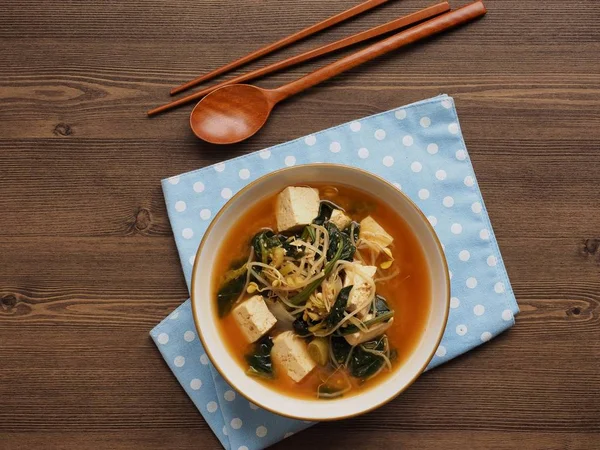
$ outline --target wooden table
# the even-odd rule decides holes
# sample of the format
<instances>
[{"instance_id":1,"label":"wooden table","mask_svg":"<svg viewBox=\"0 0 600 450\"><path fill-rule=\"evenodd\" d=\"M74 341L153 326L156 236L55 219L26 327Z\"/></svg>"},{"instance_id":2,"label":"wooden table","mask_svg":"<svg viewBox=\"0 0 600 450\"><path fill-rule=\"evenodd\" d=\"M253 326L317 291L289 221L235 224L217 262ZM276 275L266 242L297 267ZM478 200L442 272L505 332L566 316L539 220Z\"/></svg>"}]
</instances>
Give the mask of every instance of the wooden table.
<instances>
[{"instance_id":1,"label":"wooden table","mask_svg":"<svg viewBox=\"0 0 600 450\"><path fill-rule=\"evenodd\" d=\"M280 449L600 448L600 2L596 0L486 0L490 12L482 21L363 66L282 104L266 129L249 142L229 148L206 145L194 139L188 127L189 107L149 120L144 111L168 99L169 88L354 4L356 0L251 1L57 1L14 0L2 2L0 17L0 426L0 449L179 449L218 448L218 442L159 355L147 332L187 296L159 185L160 179L285 141L350 120L444 92L455 97L463 131L521 310L516 326L497 339L421 377L404 395L377 411L360 418L316 426L275 446ZM266 60L271 61L369 27L432 3L424 0L397 1ZM276 86L323 64L324 60L260 81L261 86Z\"/></svg>"}]
</instances>

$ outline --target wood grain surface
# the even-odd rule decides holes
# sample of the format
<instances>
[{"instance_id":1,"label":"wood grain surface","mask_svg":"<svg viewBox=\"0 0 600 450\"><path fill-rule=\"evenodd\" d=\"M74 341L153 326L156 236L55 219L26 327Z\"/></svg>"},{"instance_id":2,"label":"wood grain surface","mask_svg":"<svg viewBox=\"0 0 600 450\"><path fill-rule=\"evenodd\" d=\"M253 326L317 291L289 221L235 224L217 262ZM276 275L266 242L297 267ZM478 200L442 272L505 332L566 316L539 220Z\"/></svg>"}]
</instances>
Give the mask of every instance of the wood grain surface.
<instances>
[{"instance_id":1,"label":"wood grain surface","mask_svg":"<svg viewBox=\"0 0 600 450\"><path fill-rule=\"evenodd\" d=\"M315 426L273 447L279 449L462 449L479 448L600 449L600 2L596 0L487 0L488 15L476 23L384 57L346 73L281 104L266 128L248 142L228 148L205 145L194 138L188 126L189 106L149 120L144 112L169 99L168 89L359 2L352 0L132 1L5 0L1 2L0 23L0 449L218 449L219 443L165 365L147 332L187 296L160 189L161 179L443 92L454 96L468 147L521 310L516 326L495 340L421 377L405 394L376 412L351 420ZM434 3L423 0L395 0L365 15L248 66L254 68L377 25ZM259 86L277 87L340 56L327 57L259 81Z\"/></svg>"}]
</instances>

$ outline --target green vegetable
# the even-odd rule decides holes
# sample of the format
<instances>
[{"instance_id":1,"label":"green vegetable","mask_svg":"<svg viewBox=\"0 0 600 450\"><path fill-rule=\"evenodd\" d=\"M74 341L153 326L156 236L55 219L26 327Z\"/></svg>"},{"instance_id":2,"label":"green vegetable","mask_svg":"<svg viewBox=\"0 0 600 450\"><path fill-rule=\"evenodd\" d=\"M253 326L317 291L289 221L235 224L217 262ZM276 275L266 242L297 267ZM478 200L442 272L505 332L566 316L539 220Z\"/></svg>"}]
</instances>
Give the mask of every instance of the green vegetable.
<instances>
[{"instance_id":1,"label":"green vegetable","mask_svg":"<svg viewBox=\"0 0 600 450\"><path fill-rule=\"evenodd\" d=\"M326 226L329 236L329 247L327 253L327 259L330 260L337 253L338 249L342 249L339 259L343 260L352 261L356 248L352 243L349 235L340 231L334 223L327 223Z\"/></svg>"},{"instance_id":2,"label":"green vegetable","mask_svg":"<svg viewBox=\"0 0 600 450\"><path fill-rule=\"evenodd\" d=\"M234 304L241 294L245 286L247 271L246 263L242 267L228 271L225 275L222 285L217 294L217 303L219 316L222 317L229 313Z\"/></svg>"},{"instance_id":3,"label":"green vegetable","mask_svg":"<svg viewBox=\"0 0 600 450\"><path fill-rule=\"evenodd\" d=\"M267 265L269 254L271 249L281 246L281 242L278 236L277 236L270 230L265 230L256 234L253 238L251 242L254 249L255 255L258 260Z\"/></svg>"},{"instance_id":4,"label":"green vegetable","mask_svg":"<svg viewBox=\"0 0 600 450\"><path fill-rule=\"evenodd\" d=\"M332 337L330 341L334 362L338 365L344 364L349 355L352 351L352 346L342 337Z\"/></svg>"},{"instance_id":5,"label":"green vegetable","mask_svg":"<svg viewBox=\"0 0 600 450\"><path fill-rule=\"evenodd\" d=\"M314 242L316 239L315 229L311 226L310 225L305 227L302 234L301 233L300 239L305 241Z\"/></svg>"},{"instance_id":6,"label":"green vegetable","mask_svg":"<svg viewBox=\"0 0 600 450\"><path fill-rule=\"evenodd\" d=\"M340 246L337 252L334 256L325 266L324 275L308 285L300 292L290 299L289 300L292 304L297 305L301 304L306 302L310 296L318 287L327 276L329 276L333 269L334 264L339 260L341 255L342 255L343 247Z\"/></svg>"},{"instance_id":7,"label":"green vegetable","mask_svg":"<svg viewBox=\"0 0 600 450\"><path fill-rule=\"evenodd\" d=\"M254 345L252 352L244 356L249 366L246 372L249 375L269 378L273 378L273 368L270 353L273 346L272 340L269 336L265 336L257 341Z\"/></svg>"},{"instance_id":8,"label":"green vegetable","mask_svg":"<svg viewBox=\"0 0 600 450\"><path fill-rule=\"evenodd\" d=\"M341 232L334 224L327 222L325 227L329 235L329 246L326 257L328 261L324 269L324 275L305 287L303 290L290 299L290 302L295 305L299 305L306 302L310 296L320 285L325 278L330 275L335 263L341 259L351 261L357 248L351 242L349 235Z\"/></svg>"},{"instance_id":9,"label":"green vegetable","mask_svg":"<svg viewBox=\"0 0 600 450\"><path fill-rule=\"evenodd\" d=\"M293 323L293 328L296 333L299 337L307 337L311 335L312 334L309 330L309 324L300 317L296 318Z\"/></svg>"},{"instance_id":10,"label":"green vegetable","mask_svg":"<svg viewBox=\"0 0 600 450\"><path fill-rule=\"evenodd\" d=\"M384 313L369 320L363 322L364 325L368 327L381 322L386 322L394 316L394 311L389 311ZM355 325L348 325L340 328L336 331L336 335L341 336L352 334L361 330Z\"/></svg>"},{"instance_id":11,"label":"green vegetable","mask_svg":"<svg viewBox=\"0 0 600 450\"><path fill-rule=\"evenodd\" d=\"M267 265L276 254L276 249L283 248L285 251L286 256L290 256L294 258L301 258L304 253L304 248L292 245L290 244L295 238L294 236L288 237L280 234L276 234L270 230L265 230L258 233L252 238L251 243L254 249L256 259Z\"/></svg>"},{"instance_id":12,"label":"green vegetable","mask_svg":"<svg viewBox=\"0 0 600 450\"><path fill-rule=\"evenodd\" d=\"M384 363L383 357L365 351L364 348L373 351L384 352L385 348L385 337L383 336L371 341L366 342L361 345L354 347L347 343L343 337L331 337L331 345L334 362L338 365L343 365L349 358L348 369L351 376L358 378L365 379L376 373L380 369Z\"/></svg>"},{"instance_id":13,"label":"green vegetable","mask_svg":"<svg viewBox=\"0 0 600 450\"><path fill-rule=\"evenodd\" d=\"M375 310L376 308L376 315L379 315L387 313L391 311L393 312L389 307L387 302L385 298L384 297L380 295L376 295ZM371 308L370 312L373 313L373 309Z\"/></svg>"},{"instance_id":14,"label":"green vegetable","mask_svg":"<svg viewBox=\"0 0 600 450\"><path fill-rule=\"evenodd\" d=\"M286 238L283 236L279 235L279 239L282 240L282 246L286 252L286 256L289 256L295 259L299 259L303 257L306 249L302 246L291 245L291 243L296 237ZM313 241L314 239L314 233L313 235ZM315 231L311 229L314 232Z\"/></svg>"},{"instance_id":15,"label":"green vegetable","mask_svg":"<svg viewBox=\"0 0 600 450\"><path fill-rule=\"evenodd\" d=\"M386 322L394 316L394 311L390 309L384 297L378 295L376 296L375 309L376 309L374 317L370 319L363 322L366 327L370 327L378 323ZM355 325L349 325L341 328L336 331L336 335L340 336L344 336L350 334L360 331L360 329ZM370 313L373 314L373 309L371 306Z\"/></svg>"},{"instance_id":16,"label":"green vegetable","mask_svg":"<svg viewBox=\"0 0 600 450\"><path fill-rule=\"evenodd\" d=\"M331 217L332 213L334 209L342 209L334 203L330 201L326 200L321 200L319 207L319 212L318 216L314 219L312 223L318 225L324 225Z\"/></svg>"},{"instance_id":17,"label":"green vegetable","mask_svg":"<svg viewBox=\"0 0 600 450\"><path fill-rule=\"evenodd\" d=\"M330 313L325 320L328 327L332 328L342 320L344 316L344 312L347 306L349 296L351 290L353 286L351 285L341 289L338 295L334 304L331 309Z\"/></svg>"},{"instance_id":18,"label":"green vegetable","mask_svg":"<svg viewBox=\"0 0 600 450\"><path fill-rule=\"evenodd\" d=\"M374 340L366 342L354 348L354 350L350 358L349 369L351 375L357 378L366 379L374 374L381 368L384 363L383 357L377 355L364 350L364 348L373 351L383 352L385 349L385 337L382 336Z\"/></svg>"}]
</instances>

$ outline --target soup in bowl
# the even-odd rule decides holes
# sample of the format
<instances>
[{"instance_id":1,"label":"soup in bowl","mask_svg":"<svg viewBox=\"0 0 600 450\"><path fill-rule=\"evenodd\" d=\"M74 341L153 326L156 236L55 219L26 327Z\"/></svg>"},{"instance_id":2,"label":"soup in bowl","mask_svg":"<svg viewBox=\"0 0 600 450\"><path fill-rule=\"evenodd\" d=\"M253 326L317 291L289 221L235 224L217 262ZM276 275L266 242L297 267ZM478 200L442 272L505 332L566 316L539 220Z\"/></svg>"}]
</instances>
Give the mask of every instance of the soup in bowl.
<instances>
[{"instance_id":1,"label":"soup in bowl","mask_svg":"<svg viewBox=\"0 0 600 450\"><path fill-rule=\"evenodd\" d=\"M193 270L192 285L192 306L199 335L212 362L229 384L254 403L277 414L308 420L332 420L359 414L377 407L399 394L424 370L439 344L447 319L449 304L449 277L441 246L429 222L415 205L393 185L365 171L340 165L312 164L276 171L253 182L229 200L210 225L201 243Z\"/></svg>"}]
</instances>

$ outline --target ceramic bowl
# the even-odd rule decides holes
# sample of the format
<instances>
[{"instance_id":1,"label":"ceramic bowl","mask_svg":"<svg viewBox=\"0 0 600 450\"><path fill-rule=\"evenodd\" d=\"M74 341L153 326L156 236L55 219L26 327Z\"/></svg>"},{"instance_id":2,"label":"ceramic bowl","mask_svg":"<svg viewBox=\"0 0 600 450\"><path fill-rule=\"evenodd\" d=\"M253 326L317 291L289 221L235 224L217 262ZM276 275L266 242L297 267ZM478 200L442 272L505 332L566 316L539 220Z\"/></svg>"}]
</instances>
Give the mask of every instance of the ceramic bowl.
<instances>
[{"instance_id":1,"label":"ceramic bowl","mask_svg":"<svg viewBox=\"0 0 600 450\"><path fill-rule=\"evenodd\" d=\"M206 352L216 369L235 390L255 404L267 410L287 417L313 421L334 420L355 416L372 410L391 400L407 388L424 370L433 356L439 344L447 322L450 299L450 286L447 266L441 245L429 221L414 203L398 189L381 178L363 170L342 165L326 164L307 164L275 171L254 181L231 198L214 218L202 239L194 265L192 279L192 301L193 313L198 333ZM290 397L273 389L249 376L228 351L221 337L217 322L216 302L212 290L213 269L220 246L232 225L236 223L241 212L263 198L276 194L288 186L324 182L353 186L381 199L409 224L420 243L427 260L430 272L432 303L426 328L412 355L386 379L367 390L352 396L329 400L313 400Z\"/></svg>"}]
</instances>

